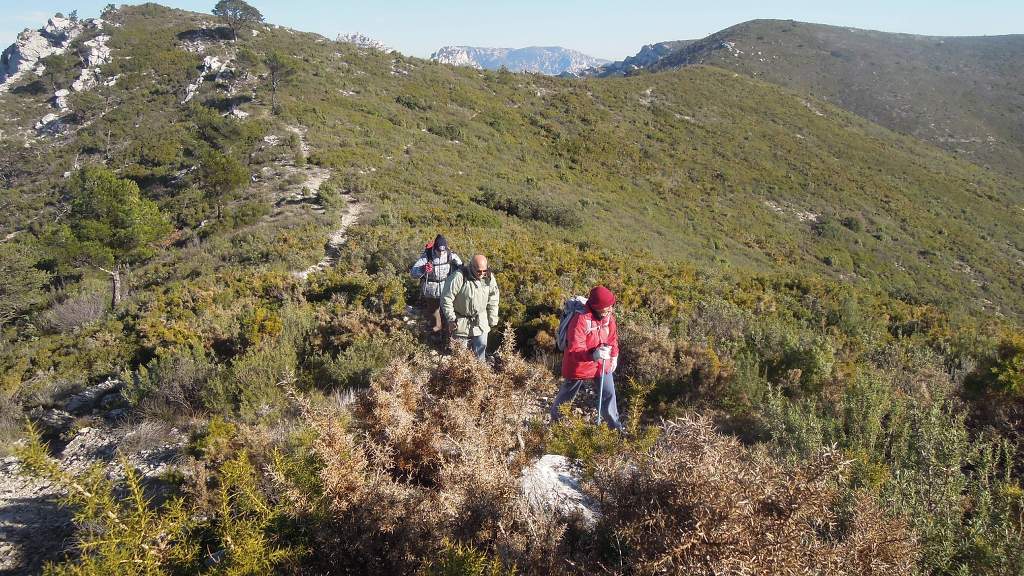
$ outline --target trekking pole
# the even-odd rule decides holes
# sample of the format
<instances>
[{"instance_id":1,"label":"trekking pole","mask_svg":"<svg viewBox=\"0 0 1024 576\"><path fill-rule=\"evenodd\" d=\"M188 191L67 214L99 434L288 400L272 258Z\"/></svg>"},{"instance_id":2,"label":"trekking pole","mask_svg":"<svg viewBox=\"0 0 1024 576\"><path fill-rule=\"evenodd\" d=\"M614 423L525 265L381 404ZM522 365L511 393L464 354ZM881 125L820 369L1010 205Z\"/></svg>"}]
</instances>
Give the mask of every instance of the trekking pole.
<instances>
[{"instance_id":1,"label":"trekking pole","mask_svg":"<svg viewBox=\"0 0 1024 576\"><path fill-rule=\"evenodd\" d=\"M601 422L601 414L603 395L603 390L605 379L605 372L606 360L602 360L600 364L601 375L600 378L600 386L598 392L598 405L596 423L599 426Z\"/></svg>"}]
</instances>

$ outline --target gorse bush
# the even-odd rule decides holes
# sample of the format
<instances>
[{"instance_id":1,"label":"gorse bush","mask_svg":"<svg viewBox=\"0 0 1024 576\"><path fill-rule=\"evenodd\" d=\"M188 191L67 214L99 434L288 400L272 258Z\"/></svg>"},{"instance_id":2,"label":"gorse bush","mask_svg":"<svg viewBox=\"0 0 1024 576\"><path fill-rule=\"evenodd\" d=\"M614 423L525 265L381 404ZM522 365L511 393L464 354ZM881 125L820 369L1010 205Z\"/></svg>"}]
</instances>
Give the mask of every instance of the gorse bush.
<instances>
[{"instance_id":1,"label":"gorse bush","mask_svg":"<svg viewBox=\"0 0 1024 576\"><path fill-rule=\"evenodd\" d=\"M209 510L191 509L186 499L175 496L157 507L153 504L138 473L125 460L123 485L108 480L103 469L95 468L77 476L63 470L58 462L50 457L37 433L30 428L28 442L18 454L32 471L67 490L66 500L77 509L75 519L80 528L76 547L79 558L64 564L47 566L43 572L49 574L171 574L183 572L217 574L253 574L270 572L299 557L299 549L278 546L269 529L279 513L258 488L255 470L244 452L224 463L216 478L219 487ZM201 543L213 548L204 550ZM210 516L199 517L200 512Z\"/></svg>"},{"instance_id":2,"label":"gorse bush","mask_svg":"<svg viewBox=\"0 0 1024 576\"><path fill-rule=\"evenodd\" d=\"M824 451L800 465L784 465L744 448L734 439L716 434L707 420L685 419L668 423L654 454L648 458L630 458L599 469L594 484L600 498L607 503L598 529L605 547L603 554L608 565L629 565L637 574L677 573L700 574L741 573L791 573L824 571L837 574L902 574L914 567L919 550L914 536L903 521L887 518L871 495L857 495L849 519L841 520L846 514L839 491L844 464L839 453Z\"/></svg>"},{"instance_id":3,"label":"gorse bush","mask_svg":"<svg viewBox=\"0 0 1024 576\"><path fill-rule=\"evenodd\" d=\"M133 373L122 374L122 379L126 384L123 394L130 404L137 406L147 415L159 417L173 421L176 417L190 417L196 415L203 407L202 398L209 380L215 373L216 367L207 356L204 350L193 347L171 350L159 355Z\"/></svg>"},{"instance_id":4,"label":"gorse bush","mask_svg":"<svg viewBox=\"0 0 1024 576\"><path fill-rule=\"evenodd\" d=\"M443 542L444 547L438 559L431 563L429 567L421 572L425 576L514 576L516 572L513 568L506 569L497 559L492 559L470 547L448 542Z\"/></svg>"},{"instance_id":5,"label":"gorse bush","mask_svg":"<svg viewBox=\"0 0 1024 576\"><path fill-rule=\"evenodd\" d=\"M982 360L974 372L968 377L967 384L971 391L981 394L993 394L1010 398L1019 398L1024 396L1024 334L1016 333L1008 333L1002 336L996 348L992 354Z\"/></svg>"},{"instance_id":6,"label":"gorse bush","mask_svg":"<svg viewBox=\"0 0 1024 576\"><path fill-rule=\"evenodd\" d=\"M837 403L823 403L807 399L796 403L786 401L778 390L771 391L763 416L774 451L804 458L829 446L838 446L853 457L854 465L850 476L851 488L867 489L878 495L882 507L902 515L920 543L920 566L930 573L970 573L1001 574L1016 573L1024 560L1024 537L1018 515L1023 500L1012 471L1016 464L1016 449L1005 442L972 438L967 426L965 409L955 400L941 395L928 399L913 398L886 385L883 378L868 376L851 386Z\"/></svg>"}]
</instances>

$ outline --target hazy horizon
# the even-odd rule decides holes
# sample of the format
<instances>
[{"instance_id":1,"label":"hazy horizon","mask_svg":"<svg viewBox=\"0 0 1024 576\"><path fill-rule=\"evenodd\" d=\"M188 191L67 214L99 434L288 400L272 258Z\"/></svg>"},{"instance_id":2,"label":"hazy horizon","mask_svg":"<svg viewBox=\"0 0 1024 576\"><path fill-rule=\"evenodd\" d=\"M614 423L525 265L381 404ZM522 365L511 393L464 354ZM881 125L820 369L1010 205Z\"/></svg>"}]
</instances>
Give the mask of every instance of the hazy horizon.
<instances>
[{"instance_id":1,"label":"hazy horizon","mask_svg":"<svg viewBox=\"0 0 1024 576\"><path fill-rule=\"evenodd\" d=\"M339 34L359 32L411 56L427 57L442 46L521 48L533 46L558 46L575 50L594 57L616 61L636 53L643 45L672 40L698 39L738 23L754 19L784 19L889 32L939 36L990 36L1024 33L1010 28L1024 21L1024 3L999 0L968 4L949 0L934 2L915 0L895 4L872 0L853 5L787 0L765 7L763 3L744 0L720 6L711 6L655 0L645 5L640 13L632 5L604 0L589 3L524 1L513 4L482 3L457 0L429 5L401 0L390 5L387 10L364 4L336 6L322 0L300 3L275 1L250 1L271 23L335 38ZM2 0L0 5L6 16L0 27L0 46L7 47L24 28L40 28L52 14L77 9L81 18L97 17L107 2L93 0L70 6L63 2L42 0L29 5ZM209 14L215 1L181 0L160 4Z\"/></svg>"}]
</instances>

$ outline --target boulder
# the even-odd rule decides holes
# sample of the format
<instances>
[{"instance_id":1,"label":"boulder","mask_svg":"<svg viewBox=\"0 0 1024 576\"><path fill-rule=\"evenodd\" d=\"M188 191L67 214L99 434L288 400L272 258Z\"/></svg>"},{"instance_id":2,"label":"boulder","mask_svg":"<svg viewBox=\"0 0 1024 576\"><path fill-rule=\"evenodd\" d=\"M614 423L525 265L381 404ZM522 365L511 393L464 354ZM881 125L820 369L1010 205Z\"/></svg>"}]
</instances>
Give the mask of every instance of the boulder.
<instances>
[{"instance_id":1,"label":"boulder","mask_svg":"<svg viewBox=\"0 0 1024 576\"><path fill-rule=\"evenodd\" d=\"M75 419L72 415L65 411L57 409L49 409L38 407L29 411L28 417L34 424L45 440L51 440L59 438L70 428Z\"/></svg>"},{"instance_id":2,"label":"boulder","mask_svg":"<svg viewBox=\"0 0 1024 576\"><path fill-rule=\"evenodd\" d=\"M54 104L57 108L63 112L67 111L69 107L68 102L68 98L70 94L70 90L66 89L58 89L54 94Z\"/></svg>"},{"instance_id":3,"label":"boulder","mask_svg":"<svg viewBox=\"0 0 1024 576\"><path fill-rule=\"evenodd\" d=\"M63 127L63 123L61 121L61 116L55 113L48 113L35 124L35 129L40 132L56 133L61 131Z\"/></svg>"},{"instance_id":4,"label":"boulder","mask_svg":"<svg viewBox=\"0 0 1024 576\"><path fill-rule=\"evenodd\" d=\"M523 470L520 481L523 494L530 508L535 514L556 516L580 521L585 527L592 528L600 517L599 505L594 500L582 492L580 486L581 470L566 457L559 455L545 455Z\"/></svg>"},{"instance_id":5,"label":"boulder","mask_svg":"<svg viewBox=\"0 0 1024 576\"><path fill-rule=\"evenodd\" d=\"M105 381L87 388L81 392L70 397L65 403L64 409L68 412L74 414L82 414L87 413L97 406L101 399L111 393L119 390L121 386L121 382L113 377Z\"/></svg>"}]
</instances>

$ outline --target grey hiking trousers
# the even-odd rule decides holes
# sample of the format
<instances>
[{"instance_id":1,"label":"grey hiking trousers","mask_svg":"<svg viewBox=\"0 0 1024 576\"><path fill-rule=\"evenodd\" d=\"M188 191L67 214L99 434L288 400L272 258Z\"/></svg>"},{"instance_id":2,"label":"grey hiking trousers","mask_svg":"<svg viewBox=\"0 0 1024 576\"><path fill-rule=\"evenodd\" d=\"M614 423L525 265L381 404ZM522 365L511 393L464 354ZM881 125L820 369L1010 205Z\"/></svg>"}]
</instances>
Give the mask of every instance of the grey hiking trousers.
<instances>
[{"instance_id":1,"label":"grey hiking trousers","mask_svg":"<svg viewBox=\"0 0 1024 576\"><path fill-rule=\"evenodd\" d=\"M611 428L619 430L623 429L619 419L613 373L605 374L601 403L601 420ZM552 404L550 411L552 423L559 420L561 416L559 409L560 405L566 402L571 402L585 383L592 383L596 390L600 385L601 379L599 376L591 380L586 379L574 380L564 380Z\"/></svg>"}]
</instances>

